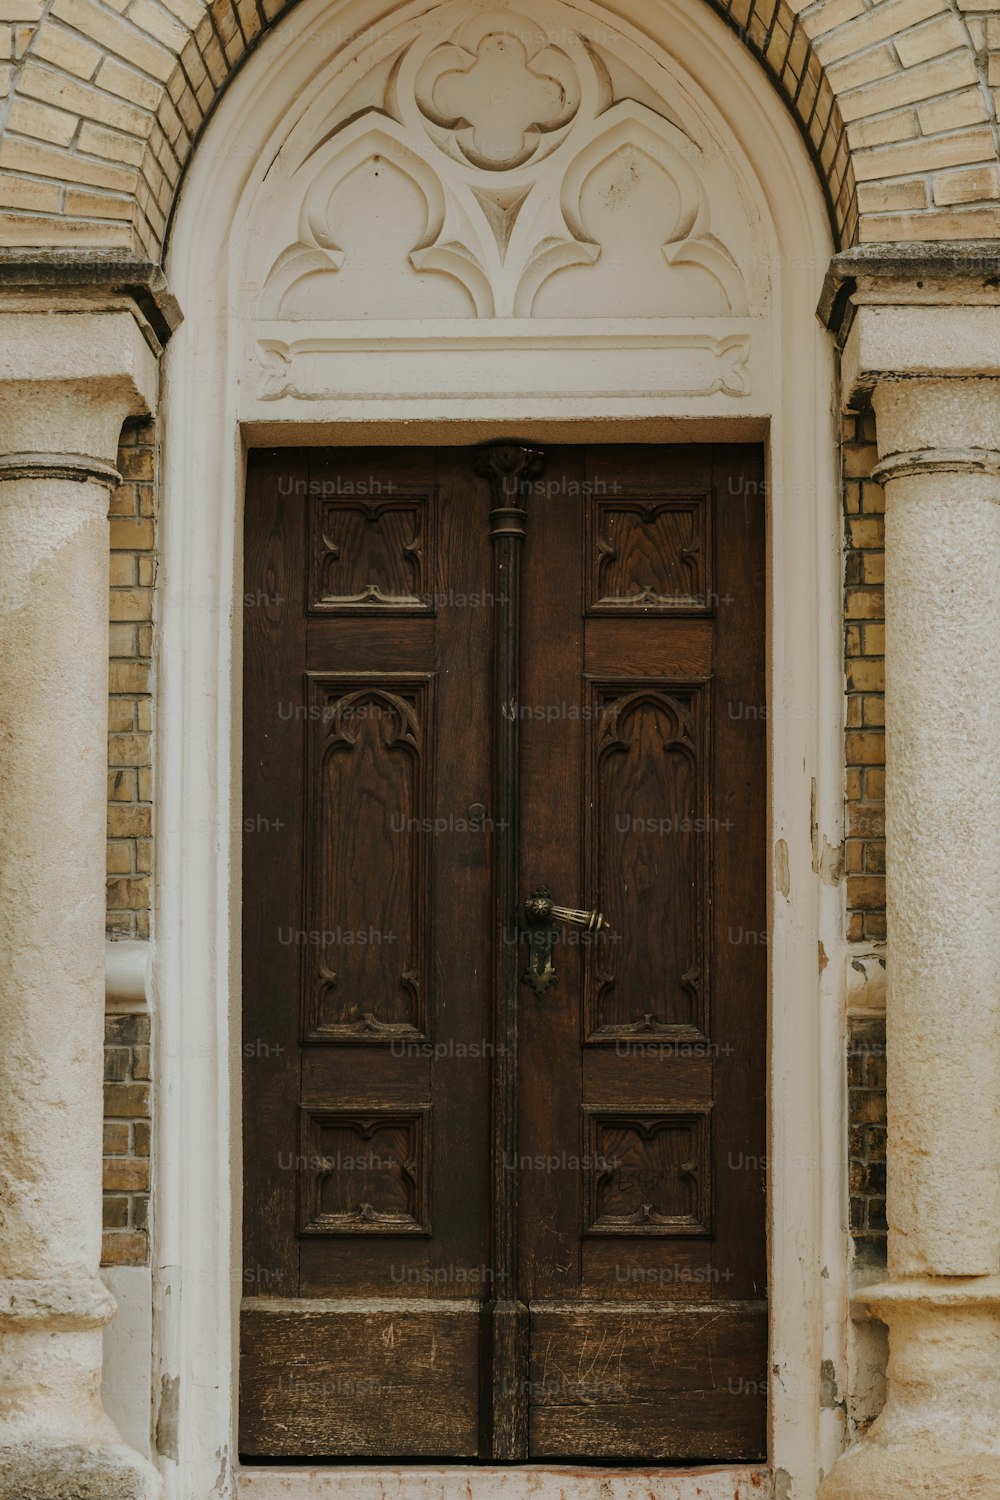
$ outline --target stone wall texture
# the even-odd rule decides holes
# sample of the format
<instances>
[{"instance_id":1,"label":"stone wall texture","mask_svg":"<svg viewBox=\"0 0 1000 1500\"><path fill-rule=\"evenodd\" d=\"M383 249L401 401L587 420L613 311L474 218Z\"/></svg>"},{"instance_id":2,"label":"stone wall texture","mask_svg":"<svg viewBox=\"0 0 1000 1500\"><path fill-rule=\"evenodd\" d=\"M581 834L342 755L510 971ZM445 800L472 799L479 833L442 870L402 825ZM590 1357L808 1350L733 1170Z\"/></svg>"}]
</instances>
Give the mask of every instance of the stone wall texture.
<instances>
[{"instance_id":1,"label":"stone wall texture","mask_svg":"<svg viewBox=\"0 0 1000 1500\"><path fill-rule=\"evenodd\" d=\"M0 207L4 212L3 242L16 245L120 246L159 258L174 197L195 142L222 89L250 50L292 5L290 0L0 0L0 126ZM1000 13L992 0L725 0L714 5L761 63L797 120L819 170L839 241L985 239L1000 234L997 103L1000 86ZM335 17L323 27L326 39L337 25Z\"/></svg>"}]
</instances>

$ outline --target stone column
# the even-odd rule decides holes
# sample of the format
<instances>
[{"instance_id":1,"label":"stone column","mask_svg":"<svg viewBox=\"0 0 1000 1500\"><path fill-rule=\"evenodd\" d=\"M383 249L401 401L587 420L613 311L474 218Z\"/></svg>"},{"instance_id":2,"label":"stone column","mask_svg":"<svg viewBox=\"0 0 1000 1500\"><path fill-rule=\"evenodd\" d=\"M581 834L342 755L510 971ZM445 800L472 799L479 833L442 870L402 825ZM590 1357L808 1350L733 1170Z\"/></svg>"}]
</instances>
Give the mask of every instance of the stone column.
<instances>
[{"instance_id":1,"label":"stone column","mask_svg":"<svg viewBox=\"0 0 1000 1500\"><path fill-rule=\"evenodd\" d=\"M26 310L0 311L0 856L0 1496L4 1500L135 1500L160 1494L157 1472L124 1443L100 1405L102 1327L114 1314L114 1302L100 1282L109 550L108 501L121 426L126 417L153 408L156 385L155 339L147 340L128 306L98 312Z\"/></svg>"},{"instance_id":2,"label":"stone column","mask_svg":"<svg viewBox=\"0 0 1000 1500\"><path fill-rule=\"evenodd\" d=\"M886 631L888 959L888 1275L864 1297L889 1330L888 1398L868 1437L837 1462L819 1492L827 1500L982 1500L1000 1494L1000 377L971 378L963 363L979 363L978 341L996 337L995 308L937 307L861 307L846 363L855 391L867 384L876 416L880 480L886 492ZM904 303L903 290L888 295L883 282L880 299Z\"/></svg>"}]
</instances>

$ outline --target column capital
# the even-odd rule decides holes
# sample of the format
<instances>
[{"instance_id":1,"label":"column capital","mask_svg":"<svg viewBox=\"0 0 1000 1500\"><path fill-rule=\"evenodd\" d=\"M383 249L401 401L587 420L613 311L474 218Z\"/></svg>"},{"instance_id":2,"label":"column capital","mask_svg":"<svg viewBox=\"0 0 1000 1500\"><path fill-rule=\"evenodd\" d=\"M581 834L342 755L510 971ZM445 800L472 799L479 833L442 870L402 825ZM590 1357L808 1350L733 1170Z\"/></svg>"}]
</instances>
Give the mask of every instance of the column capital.
<instances>
[{"instance_id":1,"label":"column capital","mask_svg":"<svg viewBox=\"0 0 1000 1500\"><path fill-rule=\"evenodd\" d=\"M1000 371L978 375L884 371L870 389L869 400L876 417L876 440L880 459L871 476L880 484L929 476L938 481L938 493L953 489L948 476L964 478L967 491L972 484L978 493L992 497L1000 493ZM862 329L867 309L855 321L855 330Z\"/></svg>"},{"instance_id":2,"label":"column capital","mask_svg":"<svg viewBox=\"0 0 1000 1500\"><path fill-rule=\"evenodd\" d=\"M77 300L8 293L0 282L0 480L27 479L91 480L112 487L118 480L115 463L122 424L128 417L154 413L157 407L159 346L151 345L144 321L127 299L112 294L82 306Z\"/></svg>"},{"instance_id":3,"label":"column capital","mask_svg":"<svg viewBox=\"0 0 1000 1500\"><path fill-rule=\"evenodd\" d=\"M110 247L93 249L0 247L0 298L29 304L33 301L67 310L75 303L87 310L97 307L119 305L132 311L154 353L159 354L182 320L182 313L159 264Z\"/></svg>"},{"instance_id":4,"label":"column capital","mask_svg":"<svg viewBox=\"0 0 1000 1500\"><path fill-rule=\"evenodd\" d=\"M845 409L861 409L870 403L874 390L890 381L1000 378L1000 246L973 242L940 244L869 244L839 254L831 260L818 309L820 320L835 334L841 351L842 402Z\"/></svg>"}]
</instances>

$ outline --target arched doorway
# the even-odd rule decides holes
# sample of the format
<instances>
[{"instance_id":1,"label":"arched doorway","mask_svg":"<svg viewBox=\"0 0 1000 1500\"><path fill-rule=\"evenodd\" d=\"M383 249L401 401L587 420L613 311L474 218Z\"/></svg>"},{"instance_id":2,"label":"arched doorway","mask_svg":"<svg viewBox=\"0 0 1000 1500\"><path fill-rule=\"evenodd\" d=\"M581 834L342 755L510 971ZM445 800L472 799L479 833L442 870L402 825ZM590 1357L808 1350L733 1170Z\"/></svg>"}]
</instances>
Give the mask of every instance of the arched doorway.
<instances>
[{"instance_id":1,"label":"arched doorway","mask_svg":"<svg viewBox=\"0 0 1000 1500\"><path fill-rule=\"evenodd\" d=\"M234 1335L241 1289L239 1056L240 966L240 641L230 611L240 592L245 450L262 447L460 446L512 436L533 444L764 443L768 521L768 916L759 938L769 954L769 1442L771 1467L814 1479L823 1459L818 1390L826 1298L836 1296L844 1274L835 1160L822 1156L821 1112L838 1113L839 1063L834 1038L821 1035L819 942L830 956L840 941L833 896L811 881L811 811L839 799L836 498L831 423L833 360L812 314L830 248L823 204L804 150L780 105L733 38L698 5L616 16L601 7L552 5L545 14L411 6L382 18L306 5L269 37L227 94L196 158L174 225L169 271L187 317L167 356L163 614L163 775L188 815L184 831L163 830L161 920L161 1009L166 1058L179 1060L164 1092L164 1136L200 1142L199 1169L186 1184L160 1179L160 1225L174 1225L187 1277L183 1311L161 1316L160 1339L193 1384L181 1393L181 1466L206 1476L235 1441Z\"/></svg>"}]
</instances>

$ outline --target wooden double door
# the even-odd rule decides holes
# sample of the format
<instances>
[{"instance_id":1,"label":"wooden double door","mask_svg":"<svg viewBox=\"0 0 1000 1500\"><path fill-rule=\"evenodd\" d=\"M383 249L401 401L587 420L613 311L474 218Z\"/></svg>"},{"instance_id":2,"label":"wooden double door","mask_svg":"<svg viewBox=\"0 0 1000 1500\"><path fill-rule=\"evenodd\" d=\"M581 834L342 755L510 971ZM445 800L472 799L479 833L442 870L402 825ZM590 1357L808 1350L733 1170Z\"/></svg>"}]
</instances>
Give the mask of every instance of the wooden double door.
<instances>
[{"instance_id":1,"label":"wooden double door","mask_svg":"<svg viewBox=\"0 0 1000 1500\"><path fill-rule=\"evenodd\" d=\"M508 442L483 448L257 451L250 455L246 513L244 772L244 1219L240 1447L246 1457L728 1462L763 1458L766 1422L764 513L761 452L752 446L560 447Z\"/></svg>"}]
</instances>

